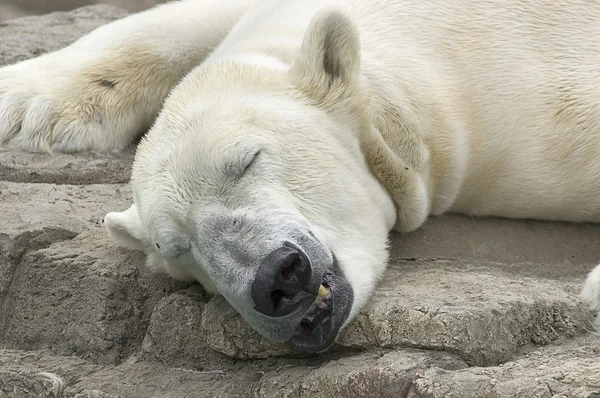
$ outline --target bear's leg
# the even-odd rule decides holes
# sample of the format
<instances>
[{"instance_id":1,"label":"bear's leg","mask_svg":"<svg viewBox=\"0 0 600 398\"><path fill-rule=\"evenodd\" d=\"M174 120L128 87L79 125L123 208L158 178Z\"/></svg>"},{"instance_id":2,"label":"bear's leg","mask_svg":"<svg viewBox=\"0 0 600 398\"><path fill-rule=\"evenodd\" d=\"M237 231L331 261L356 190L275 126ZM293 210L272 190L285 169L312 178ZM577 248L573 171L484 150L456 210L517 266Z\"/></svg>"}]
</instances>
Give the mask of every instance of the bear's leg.
<instances>
[{"instance_id":1,"label":"bear's leg","mask_svg":"<svg viewBox=\"0 0 600 398\"><path fill-rule=\"evenodd\" d=\"M580 294L581 299L587 304L592 314L595 318L595 326L600 329L600 264L591 271L585 281L584 286Z\"/></svg>"},{"instance_id":2,"label":"bear's leg","mask_svg":"<svg viewBox=\"0 0 600 398\"><path fill-rule=\"evenodd\" d=\"M156 7L100 27L69 46L58 51L12 65L0 68L0 149L15 149L40 152L116 151L126 147L149 126L158 113L164 99L177 82L203 60L256 0L181 0Z\"/></svg>"}]
</instances>

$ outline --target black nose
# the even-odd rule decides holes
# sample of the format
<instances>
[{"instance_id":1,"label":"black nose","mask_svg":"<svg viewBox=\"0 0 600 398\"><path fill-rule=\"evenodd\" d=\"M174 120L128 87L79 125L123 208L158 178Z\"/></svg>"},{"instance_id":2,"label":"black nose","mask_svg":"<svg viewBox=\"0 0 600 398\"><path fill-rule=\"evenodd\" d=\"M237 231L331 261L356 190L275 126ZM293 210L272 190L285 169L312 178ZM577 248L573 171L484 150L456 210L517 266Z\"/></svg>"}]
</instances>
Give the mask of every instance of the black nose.
<instances>
[{"instance_id":1,"label":"black nose","mask_svg":"<svg viewBox=\"0 0 600 398\"><path fill-rule=\"evenodd\" d=\"M314 298L308 291L312 273L309 260L302 251L286 243L284 246L271 252L263 261L259 268L251 290L256 310L266 315L274 317L281 317L289 314L299 307L304 300Z\"/></svg>"}]
</instances>

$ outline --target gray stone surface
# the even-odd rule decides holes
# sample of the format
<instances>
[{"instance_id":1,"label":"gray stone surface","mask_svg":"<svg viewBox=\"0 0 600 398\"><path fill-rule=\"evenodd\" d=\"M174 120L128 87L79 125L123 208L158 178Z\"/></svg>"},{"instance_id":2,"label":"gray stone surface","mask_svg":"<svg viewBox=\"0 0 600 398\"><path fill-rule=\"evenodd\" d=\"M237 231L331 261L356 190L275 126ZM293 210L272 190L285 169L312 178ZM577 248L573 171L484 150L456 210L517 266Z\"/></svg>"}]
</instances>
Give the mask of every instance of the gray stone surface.
<instances>
[{"instance_id":1,"label":"gray stone surface","mask_svg":"<svg viewBox=\"0 0 600 398\"><path fill-rule=\"evenodd\" d=\"M164 0L50 0L0 0L0 21L16 18L28 14L41 14L56 11L69 11L84 6L96 4L108 4L122 8L131 11L139 11L153 6L160 3L164 2Z\"/></svg>"},{"instance_id":2,"label":"gray stone surface","mask_svg":"<svg viewBox=\"0 0 600 398\"><path fill-rule=\"evenodd\" d=\"M149 326L146 331L141 350L143 358L154 360L176 367L181 367L195 370L212 369L218 367L223 358L209 347L202 329L202 313L207 299L198 285L194 285L189 288L163 298L158 303L153 310Z\"/></svg>"},{"instance_id":3,"label":"gray stone surface","mask_svg":"<svg viewBox=\"0 0 600 398\"><path fill-rule=\"evenodd\" d=\"M101 224L104 214L112 208L124 208L131 197L128 186L119 184L67 185L0 182L0 201L3 205L1 241L5 259L0 264L0 295L2 312L0 316L0 339L4 347L30 349L49 348L59 354L75 354L102 362L117 363L142 341L153 307L159 299L181 285L162 275L148 275L136 268L143 263L143 256L139 253L119 249L110 242Z\"/></svg>"},{"instance_id":4,"label":"gray stone surface","mask_svg":"<svg viewBox=\"0 0 600 398\"><path fill-rule=\"evenodd\" d=\"M74 185L89 184L114 184L125 183L129 181L135 148L132 147L121 153L109 155L103 154L90 154L85 157L67 154L50 155L14 152L0 152L0 180L14 182L68 184Z\"/></svg>"},{"instance_id":5,"label":"gray stone surface","mask_svg":"<svg viewBox=\"0 0 600 398\"><path fill-rule=\"evenodd\" d=\"M43 17L25 17L0 23L0 66L10 64L58 49L71 43L86 33L101 25L127 15L126 11L107 5L83 7L68 13L56 12Z\"/></svg>"},{"instance_id":6,"label":"gray stone surface","mask_svg":"<svg viewBox=\"0 0 600 398\"><path fill-rule=\"evenodd\" d=\"M587 269L588 265L598 263L600 252L600 229L597 225L525 220L515 220L491 218L471 218L459 215L446 215L442 217L430 218L423 227L410 234L396 234L392 236L392 260L407 261L417 258L428 261L443 260L484 261L504 264L503 269L511 268L514 272L524 275L539 275L540 271L536 264L543 266L543 273L549 278L581 277L581 273Z\"/></svg>"},{"instance_id":7,"label":"gray stone surface","mask_svg":"<svg viewBox=\"0 0 600 398\"><path fill-rule=\"evenodd\" d=\"M587 337L558 346L548 346L532 352L515 361L495 367L479 368L466 368L454 372L434 367L426 370L414 383L408 397L413 398L460 398L464 397L483 398L503 398L516 397L539 398L600 398L600 338L596 335Z\"/></svg>"},{"instance_id":8,"label":"gray stone surface","mask_svg":"<svg viewBox=\"0 0 600 398\"><path fill-rule=\"evenodd\" d=\"M222 298L206 296L199 286L175 282L163 275L150 275L143 269L143 255L116 247L105 234L101 220L107 211L126 209L130 202L129 173L134 149L119 155L67 155L53 156L0 152L0 381L0 397L77 397L81 398L148 397L302 397L521 398L600 397L600 336L589 333L589 316L575 295L586 273L600 258L600 226L446 216L432 219L418 232L392 235L391 265L372 300L329 352L317 355L301 354L284 345L269 342L258 336ZM125 14L120 9L97 5L66 14L54 14L0 24L0 65L60 47L102 23Z\"/></svg>"}]
</instances>

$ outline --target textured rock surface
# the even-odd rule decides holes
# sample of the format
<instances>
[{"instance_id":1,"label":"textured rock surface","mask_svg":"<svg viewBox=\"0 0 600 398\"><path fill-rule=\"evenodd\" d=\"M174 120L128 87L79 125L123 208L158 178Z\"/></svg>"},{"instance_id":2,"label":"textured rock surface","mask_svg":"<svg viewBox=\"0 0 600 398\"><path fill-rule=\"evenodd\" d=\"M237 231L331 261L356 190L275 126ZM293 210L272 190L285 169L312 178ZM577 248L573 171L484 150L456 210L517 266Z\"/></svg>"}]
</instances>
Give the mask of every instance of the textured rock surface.
<instances>
[{"instance_id":1,"label":"textured rock surface","mask_svg":"<svg viewBox=\"0 0 600 398\"><path fill-rule=\"evenodd\" d=\"M142 10L163 2L165 0L54 0L50 1L46 0L0 0L0 21L7 20L29 14L36 15L56 11L69 11L84 6L96 4L108 4L120 7L129 11L137 11Z\"/></svg>"},{"instance_id":2,"label":"textured rock surface","mask_svg":"<svg viewBox=\"0 0 600 398\"><path fill-rule=\"evenodd\" d=\"M52 156L48 155L12 152L0 152L0 181L35 183L46 183L80 185L85 184L123 183L129 182L134 152L134 146L121 153L112 155L96 154L90 154L85 157L65 154L59 154Z\"/></svg>"},{"instance_id":3,"label":"textured rock surface","mask_svg":"<svg viewBox=\"0 0 600 398\"><path fill-rule=\"evenodd\" d=\"M0 65L10 64L60 48L76 40L84 34L105 23L124 16L126 12L120 9L104 5L83 7L68 13L53 13L43 17L27 17L0 23Z\"/></svg>"},{"instance_id":4,"label":"textured rock surface","mask_svg":"<svg viewBox=\"0 0 600 398\"><path fill-rule=\"evenodd\" d=\"M258 336L222 298L206 296L198 286L177 283L162 275L145 273L141 254L117 248L107 238L100 221L107 211L125 209L130 202L129 173L133 150L117 155L38 155L4 152L0 156L0 397L256 397L303 397L522 398L600 397L600 337L589 334L589 316L575 295L586 273L600 258L600 226L490 219L478 220L453 215L431 220L416 233L392 236L392 263L373 300L343 334L333 349L322 355L301 355L287 346L271 343ZM28 18L0 24L0 65L46 52L70 42L91 29L125 13L109 6L94 6L67 13Z\"/></svg>"}]
</instances>

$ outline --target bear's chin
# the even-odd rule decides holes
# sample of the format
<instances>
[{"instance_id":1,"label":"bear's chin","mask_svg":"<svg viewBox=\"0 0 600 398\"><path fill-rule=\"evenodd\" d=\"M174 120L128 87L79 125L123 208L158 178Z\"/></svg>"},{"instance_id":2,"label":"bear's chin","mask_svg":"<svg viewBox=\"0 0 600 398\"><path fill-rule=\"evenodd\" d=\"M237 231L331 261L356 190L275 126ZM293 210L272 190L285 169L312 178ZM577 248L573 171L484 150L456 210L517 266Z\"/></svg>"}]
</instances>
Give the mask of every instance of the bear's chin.
<instances>
[{"instance_id":1,"label":"bear's chin","mask_svg":"<svg viewBox=\"0 0 600 398\"><path fill-rule=\"evenodd\" d=\"M289 342L299 350L307 352L320 352L326 350L335 342L340 330L348 318L351 311L354 298L353 290L345 277L334 255L331 269L325 273L322 284L326 288L328 293L326 297L318 297L304 316L291 338Z\"/></svg>"}]
</instances>

